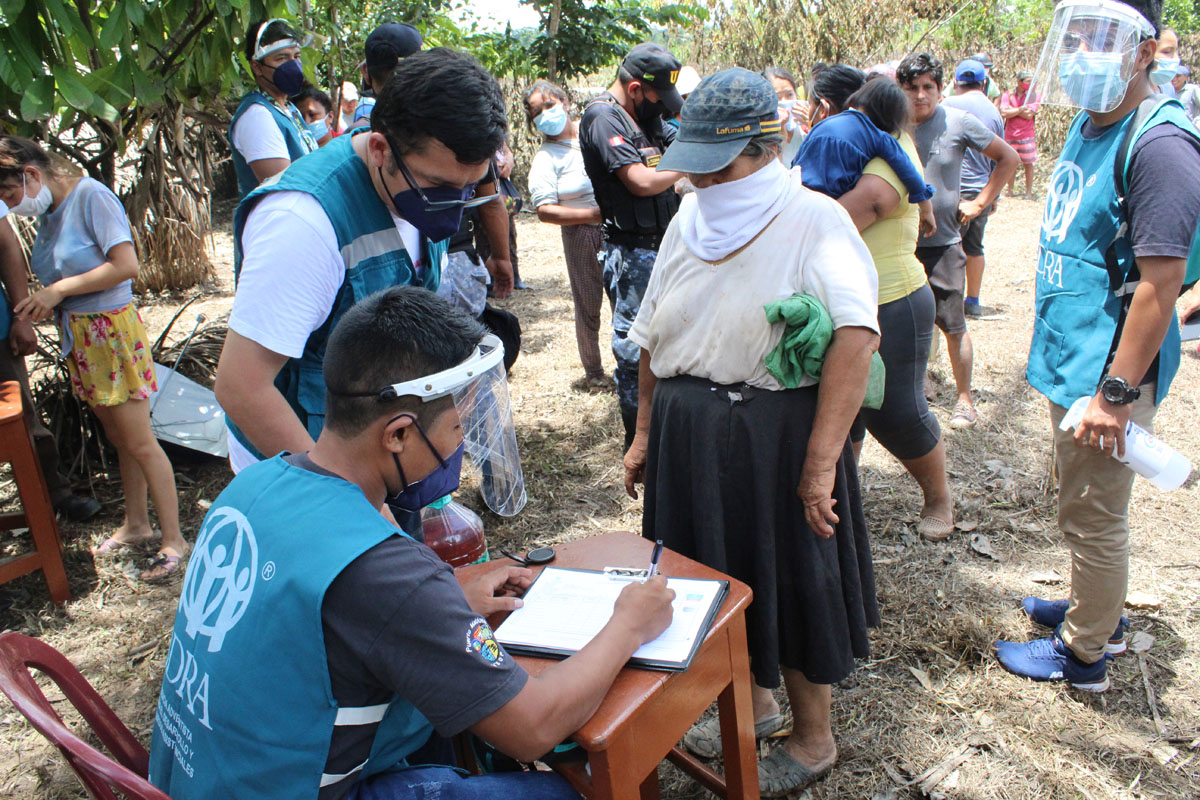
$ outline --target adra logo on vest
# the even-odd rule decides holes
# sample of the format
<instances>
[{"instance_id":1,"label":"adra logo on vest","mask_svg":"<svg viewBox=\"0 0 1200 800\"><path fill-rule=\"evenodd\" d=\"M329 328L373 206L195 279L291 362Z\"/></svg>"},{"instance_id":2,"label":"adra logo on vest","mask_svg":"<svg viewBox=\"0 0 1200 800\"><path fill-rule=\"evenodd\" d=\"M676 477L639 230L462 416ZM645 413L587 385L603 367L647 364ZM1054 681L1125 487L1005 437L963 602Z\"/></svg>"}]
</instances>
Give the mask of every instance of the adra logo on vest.
<instances>
[{"instance_id":1,"label":"adra logo on vest","mask_svg":"<svg viewBox=\"0 0 1200 800\"><path fill-rule=\"evenodd\" d=\"M1043 234L1047 240L1057 238L1059 244L1064 242L1081 204L1084 187L1083 171L1072 161L1061 161L1056 167L1049 184L1047 200L1042 223Z\"/></svg>"},{"instance_id":2,"label":"adra logo on vest","mask_svg":"<svg viewBox=\"0 0 1200 800\"><path fill-rule=\"evenodd\" d=\"M210 512L198 538L187 572L180 600L179 612L185 622L186 635L194 639L199 635L208 636L207 652L215 653L221 650L225 637L245 613L252 596L258 573L258 547L252 528L245 516L234 508L224 506Z\"/></svg>"}]
</instances>

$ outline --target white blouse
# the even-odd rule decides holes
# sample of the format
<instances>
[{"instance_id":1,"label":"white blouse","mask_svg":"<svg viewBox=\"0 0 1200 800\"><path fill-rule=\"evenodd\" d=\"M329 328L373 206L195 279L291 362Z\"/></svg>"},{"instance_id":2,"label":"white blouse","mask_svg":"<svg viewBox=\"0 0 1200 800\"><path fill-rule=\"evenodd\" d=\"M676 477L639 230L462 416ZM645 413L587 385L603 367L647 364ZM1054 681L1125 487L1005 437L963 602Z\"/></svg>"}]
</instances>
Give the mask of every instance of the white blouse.
<instances>
[{"instance_id":1,"label":"white blouse","mask_svg":"<svg viewBox=\"0 0 1200 800\"><path fill-rule=\"evenodd\" d=\"M801 293L815 297L827 307L835 327L865 327L878 333L878 279L872 258L846 211L831 198L798 186L794 198L751 243L720 262L707 262L692 253L679 233L678 215L666 231L640 311L627 337L650 353L652 372L661 379L687 374L722 384L744 383L771 391L785 388L764 367L764 357L778 345L783 333L784 323L767 324L764 307L767 303ZM695 203L695 198L687 195L682 204ZM812 385L817 381L806 378L802 385Z\"/></svg>"}]
</instances>

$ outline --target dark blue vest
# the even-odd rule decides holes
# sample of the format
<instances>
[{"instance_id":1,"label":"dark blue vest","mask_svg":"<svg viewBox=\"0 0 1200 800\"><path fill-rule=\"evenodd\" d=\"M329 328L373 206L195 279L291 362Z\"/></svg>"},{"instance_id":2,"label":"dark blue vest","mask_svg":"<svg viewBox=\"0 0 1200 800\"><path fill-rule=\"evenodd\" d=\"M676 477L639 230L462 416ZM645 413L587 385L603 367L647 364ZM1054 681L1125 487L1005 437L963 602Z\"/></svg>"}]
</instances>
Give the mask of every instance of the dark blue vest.
<instances>
[{"instance_id":1,"label":"dark blue vest","mask_svg":"<svg viewBox=\"0 0 1200 800\"><path fill-rule=\"evenodd\" d=\"M292 103L288 103L289 114L285 114L271 99L258 91L252 91L243 97L231 121L229 132L229 140L232 146L234 125L251 105L262 105L270 111L284 138L288 151L290 160L294 162L302 156L317 150L318 146L299 111ZM232 147L232 157L238 182L239 196L244 199L259 184L259 180L236 147Z\"/></svg>"},{"instance_id":2,"label":"dark blue vest","mask_svg":"<svg viewBox=\"0 0 1200 800\"><path fill-rule=\"evenodd\" d=\"M322 371L326 342L335 325L348 308L372 293L397 285L418 285L436 292L449 242L424 242L426 268L419 280L391 214L374 189L365 165L352 148L352 136L344 134L259 187L241 202L234 217L235 279L240 273L243 255L241 240L247 218L254 205L271 191L300 191L312 195L325 211L334 229L345 268L345 278L326 321L309 336L302 357L289 359L274 382L315 441L322 430L325 413L325 385ZM226 419L231 432L251 452L263 458L232 420Z\"/></svg>"}]
</instances>

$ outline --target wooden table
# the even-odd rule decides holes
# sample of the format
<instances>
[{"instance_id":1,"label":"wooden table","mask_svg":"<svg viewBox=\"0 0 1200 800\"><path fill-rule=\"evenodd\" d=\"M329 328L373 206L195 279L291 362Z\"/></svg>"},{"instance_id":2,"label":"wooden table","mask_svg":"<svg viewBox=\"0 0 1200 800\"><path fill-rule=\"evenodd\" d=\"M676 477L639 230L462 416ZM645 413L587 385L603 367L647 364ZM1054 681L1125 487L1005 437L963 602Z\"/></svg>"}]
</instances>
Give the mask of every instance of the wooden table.
<instances>
[{"instance_id":1,"label":"wooden table","mask_svg":"<svg viewBox=\"0 0 1200 800\"><path fill-rule=\"evenodd\" d=\"M745 584L731 579L729 591L701 648L687 671L677 673L624 668L596 713L572 738L587 752L588 771L581 762L556 767L584 796L598 800L652 799L659 797L657 766L666 757L708 789L726 798L759 798L757 765L744 612L753 595ZM629 532L612 532L556 546L554 566L599 569L608 566L644 567L649 561L653 543ZM676 744L716 698L718 703L725 770L723 777ZM670 577L728 579L723 574L666 549L660 559L659 572ZM555 660L517 655L516 660L533 676L556 664ZM508 560L503 560L456 569L458 579L464 583ZM500 624L504 613L488 619L494 628Z\"/></svg>"}]
</instances>

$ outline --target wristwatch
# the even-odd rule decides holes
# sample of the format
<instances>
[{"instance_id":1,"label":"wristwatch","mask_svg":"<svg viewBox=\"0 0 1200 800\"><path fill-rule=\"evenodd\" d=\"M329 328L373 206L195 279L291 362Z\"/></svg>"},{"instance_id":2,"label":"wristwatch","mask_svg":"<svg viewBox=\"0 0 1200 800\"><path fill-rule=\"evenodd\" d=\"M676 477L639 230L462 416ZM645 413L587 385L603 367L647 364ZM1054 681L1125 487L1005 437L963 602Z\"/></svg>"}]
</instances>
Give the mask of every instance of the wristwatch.
<instances>
[{"instance_id":1,"label":"wristwatch","mask_svg":"<svg viewBox=\"0 0 1200 800\"><path fill-rule=\"evenodd\" d=\"M1120 377L1109 375L1104 377L1100 385L1099 390L1106 401L1114 405L1125 405L1131 403L1139 398L1141 393L1139 388L1130 386L1126 380Z\"/></svg>"}]
</instances>

